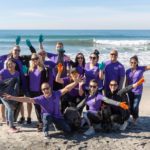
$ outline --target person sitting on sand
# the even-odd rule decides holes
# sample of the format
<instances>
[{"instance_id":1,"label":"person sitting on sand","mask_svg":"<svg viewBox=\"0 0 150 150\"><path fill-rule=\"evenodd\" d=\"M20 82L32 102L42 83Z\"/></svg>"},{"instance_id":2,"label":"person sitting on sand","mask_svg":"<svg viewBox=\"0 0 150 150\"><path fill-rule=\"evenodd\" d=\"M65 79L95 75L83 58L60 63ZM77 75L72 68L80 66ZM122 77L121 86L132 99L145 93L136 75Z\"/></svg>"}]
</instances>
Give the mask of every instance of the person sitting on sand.
<instances>
[{"instance_id":1,"label":"person sitting on sand","mask_svg":"<svg viewBox=\"0 0 150 150\"><path fill-rule=\"evenodd\" d=\"M144 72L148 70L150 70L150 65L146 66L140 66L138 65L139 61L138 62L138 58L136 55L130 58L130 62L131 68L129 68L126 72L126 85L128 85L132 84L136 82L142 77ZM133 91L129 92L130 106L130 111L133 118L133 123L135 124L137 119L139 116L139 104L142 96L143 90L143 84L142 84L136 88L135 88L131 90Z\"/></svg>"},{"instance_id":2,"label":"person sitting on sand","mask_svg":"<svg viewBox=\"0 0 150 150\"><path fill-rule=\"evenodd\" d=\"M71 132L71 128L70 127L66 122L64 119L62 114L60 110L60 97L68 92L74 88L81 80L80 76L79 78L78 76L75 81L72 83L68 85L62 89L57 91L53 91L48 83L43 83L41 86L41 90L43 94L43 95L36 97L32 98L26 97L16 97L8 94L4 94L3 97L5 99L10 100L14 100L19 102L23 102L32 103L40 105L40 106L42 110L43 128L44 135L47 139L48 136L49 126L51 123L54 123L57 129L63 130L65 132Z\"/></svg>"}]
</instances>

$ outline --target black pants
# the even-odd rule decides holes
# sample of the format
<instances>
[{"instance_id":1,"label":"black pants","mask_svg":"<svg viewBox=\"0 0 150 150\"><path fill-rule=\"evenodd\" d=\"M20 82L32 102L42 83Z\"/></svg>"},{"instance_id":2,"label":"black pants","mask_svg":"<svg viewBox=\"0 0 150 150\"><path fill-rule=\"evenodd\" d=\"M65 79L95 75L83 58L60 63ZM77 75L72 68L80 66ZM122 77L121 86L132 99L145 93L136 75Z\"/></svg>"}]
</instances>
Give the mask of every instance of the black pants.
<instances>
[{"instance_id":1,"label":"black pants","mask_svg":"<svg viewBox=\"0 0 150 150\"><path fill-rule=\"evenodd\" d=\"M34 104L35 108L36 115L39 123L42 123L41 110L41 109L40 105L36 104ZM35 92L31 91L30 93L30 97L33 98L34 97L42 95L41 94L41 92Z\"/></svg>"},{"instance_id":2,"label":"black pants","mask_svg":"<svg viewBox=\"0 0 150 150\"><path fill-rule=\"evenodd\" d=\"M116 107L115 111L113 108L111 111L111 121L119 124L123 124L124 122L125 121L129 119L130 114L129 110L124 110L120 108Z\"/></svg>"}]
</instances>

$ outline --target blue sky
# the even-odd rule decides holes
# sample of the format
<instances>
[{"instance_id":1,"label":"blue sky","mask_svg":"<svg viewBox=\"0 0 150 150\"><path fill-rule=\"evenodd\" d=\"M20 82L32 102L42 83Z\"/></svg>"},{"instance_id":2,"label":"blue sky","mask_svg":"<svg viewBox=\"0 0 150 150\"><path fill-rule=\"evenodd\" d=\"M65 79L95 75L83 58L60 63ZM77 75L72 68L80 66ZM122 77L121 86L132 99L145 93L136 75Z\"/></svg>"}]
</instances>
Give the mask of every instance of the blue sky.
<instances>
[{"instance_id":1,"label":"blue sky","mask_svg":"<svg viewBox=\"0 0 150 150\"><path fill-rule=\"evenodd\" d=\"M0 0L0 29L150 29L150 0Z\"/></svg>"}]
</instances>

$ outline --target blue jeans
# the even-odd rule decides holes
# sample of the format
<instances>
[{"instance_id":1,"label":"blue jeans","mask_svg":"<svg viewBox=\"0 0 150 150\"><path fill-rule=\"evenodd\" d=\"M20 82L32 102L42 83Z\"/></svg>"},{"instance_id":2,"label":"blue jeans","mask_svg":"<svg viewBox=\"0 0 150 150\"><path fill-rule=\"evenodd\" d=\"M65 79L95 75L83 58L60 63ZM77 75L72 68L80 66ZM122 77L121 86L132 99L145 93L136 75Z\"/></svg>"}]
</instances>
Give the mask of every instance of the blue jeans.
<instances>
[{"instance_id":1,"label":"blue jeans","mask_svg":"<svg viewBox=\"0 0 150 150\"><path fill-rule=\"evenodd\" d=\"M130 112L134 119L137 119L139 116L139 104L141 100L142 94L129 93L130 103Z\"/></svg>"},{"instance_id":2,"label":"blue jeans","mask_svg":"<svg viewBox=\"0 0 150 150\"><path fill-rule=\"evenodd\" d=\"M12 128L14 125L13 121L14 123L14 104L11 100L10 102L6 100L5 101L2 97L1 100L3 103L5 107L5 111L6 121L10 122L9 123L9 126Z\"/></svg>"},{"instance_id":3,"label":"blue jeans","mask_svg":"<svg viewBox=\"0 0 150 150\"><path fill-rule=\"evenodd\" d=\"M58 118L54 117L47 113L45 113L42 115L43 123L43 130L44 132L48 132L49 130L49 125L52 123L54 123L57 129L59 130L63 130L65 132L69 132L67 133L71 132L71 128L70 127L63 118Z\"/></svg>"}]
</instances>

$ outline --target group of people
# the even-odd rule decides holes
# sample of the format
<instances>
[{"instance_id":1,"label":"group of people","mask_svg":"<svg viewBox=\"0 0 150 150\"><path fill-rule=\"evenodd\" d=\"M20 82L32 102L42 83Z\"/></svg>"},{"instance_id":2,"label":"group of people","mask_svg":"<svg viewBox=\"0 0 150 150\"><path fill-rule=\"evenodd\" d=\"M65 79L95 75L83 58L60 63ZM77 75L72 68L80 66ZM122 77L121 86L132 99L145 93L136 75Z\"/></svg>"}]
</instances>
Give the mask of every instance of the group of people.
<instances>
[{"instance_id":1,"label":"group of people","mask_svg":"<svg viewBox=\"0 0 150 150\"><path fill-rule=\"evenodd\" d=\"M19 45L22 37L17 37L16 44L13 48L10 54L0 56L0 104L0 111L3 121L5 120L9 127L9 131L15 133L19 131L14 125L14 121L16 121L19 112L21 113L21 117L18 122L21 124L25 122L24 109L23 102L27 102L27 118L26 123L31 125L32 121L31 116L32 108L32 104L34 104L36 114L38 122L38 131L43 131L45 137L48 137L49 126L52 122L57 129L63 130L65 132L69 133L80 128L82 128L86 125L88 126L88 130L83 133L86 135L91 135L95 133L94 124L101 124L101 127L105 130L109 130L116 124L120 124L120 130L125 130L127 126L130 115L132 115L132 120L135 124L139 115L139 104L141 99L143 88L143 80L144 82L143 74L146 70L150 70L150 66L139 66L138 58L136 55L130 58L129 62L131 67L126 71L123 65L117 60L118 56L117 50L112 50L110 53L110 60L108 61L99 63L100 59L98 50L94 50L89 56L89 60L85 60L84 54L80 52L75 56L75 61L71 60L65 53L64 47L62 42L58 42L56 45L56 54L46 52L43 45L44 40L42 35L39 36L39 48L38 52L32 45L29 39L25 41L31 52L31 55L20 55L21 49ZM13 86L9 85L13 84Z\"/></svg>"}]
</instances>

